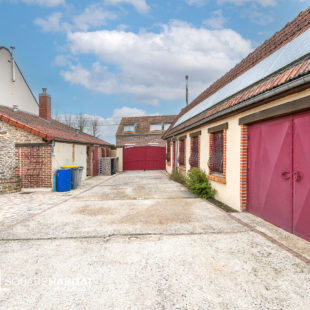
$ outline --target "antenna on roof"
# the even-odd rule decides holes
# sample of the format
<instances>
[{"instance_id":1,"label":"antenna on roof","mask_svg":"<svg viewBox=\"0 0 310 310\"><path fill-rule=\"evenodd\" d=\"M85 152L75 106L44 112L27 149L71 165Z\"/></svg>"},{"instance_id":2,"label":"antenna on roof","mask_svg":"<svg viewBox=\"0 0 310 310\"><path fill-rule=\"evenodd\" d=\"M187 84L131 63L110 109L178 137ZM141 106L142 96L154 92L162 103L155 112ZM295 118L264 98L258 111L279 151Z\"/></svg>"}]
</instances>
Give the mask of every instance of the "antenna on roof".
<instances>
[{"instance_id":1,"label":"antenna on roof","mask_svg":"<svg viewBox=\"0 0 310 310\"><path fill-rule=\"evenodd\" d=\"M188 105L188 82L189 76L187 75L185 76L186 82L186 105Z\"/></svg>"},{"instance_id":2,"label":"antenna on roof","mask_svg":"<svg viewBox=\"0 0 310 310\"><path fill-rule=\"evenodd\" d=\"M16 80L15 67L14 52L15 48L14 46L10 46L12 57L12 81L15 82Z\"/></svg>"}]
</instances>

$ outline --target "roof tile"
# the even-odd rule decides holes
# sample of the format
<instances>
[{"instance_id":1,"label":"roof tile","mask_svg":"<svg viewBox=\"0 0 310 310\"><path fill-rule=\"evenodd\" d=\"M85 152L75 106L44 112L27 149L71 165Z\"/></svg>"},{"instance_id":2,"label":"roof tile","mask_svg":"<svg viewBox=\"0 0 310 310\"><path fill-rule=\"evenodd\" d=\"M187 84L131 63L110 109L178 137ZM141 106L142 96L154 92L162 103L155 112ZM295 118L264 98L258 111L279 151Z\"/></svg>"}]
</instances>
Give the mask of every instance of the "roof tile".
<instances>
[{"instance_id":1,"label":"roof tile","mask_svg":"<svg viewBox=\"0 0 310 310\"><path fill-rule=\"evenodd\" d=\"M77 130L64 124L54 120L49 121L32 114L21 111L14 112L13 109L4 106L0 106L0 119L10 124L23 129L24 130L30 132L43 138L46 140L61 140L74 142L79 143L91 144L108 145L112 145L105 141L87 134L79 132L77 136L76 134Z\"/></svg>"}]
</instances>

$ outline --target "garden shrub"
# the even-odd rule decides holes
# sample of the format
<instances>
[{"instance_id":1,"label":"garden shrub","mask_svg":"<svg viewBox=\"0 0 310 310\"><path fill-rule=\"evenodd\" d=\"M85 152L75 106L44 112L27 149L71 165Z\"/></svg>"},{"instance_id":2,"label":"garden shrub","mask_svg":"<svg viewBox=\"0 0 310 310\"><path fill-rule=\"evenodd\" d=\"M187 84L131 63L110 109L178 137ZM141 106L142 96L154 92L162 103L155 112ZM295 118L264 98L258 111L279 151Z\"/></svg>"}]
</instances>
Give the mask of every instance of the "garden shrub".
<instances>
[{"instance_id":1,"label":"garden shrub","mask_svg":"<svg viewBox=\"0 0 310 310\"><path fill-rule=\"evenodd\" d=\"M189 171L187 176L186 183L190 191L198 196L198 197L206 199L214 198L215 193L216 191L212 187L209 181L206 177L206 176L205 172L197 168L194 168Z\"/></svg>"},{"instance_id":2,"label":"garden shrub","mask_svg":"<svg viewBox=\"0 0 310 310\"><path fill-rule=\"evenodd\" d=\"M186 176L181 171L177 170L173 171L169 176L170 180L172 180L179 183L183 185L186 185Z\"/></svg>"}]
</instances>

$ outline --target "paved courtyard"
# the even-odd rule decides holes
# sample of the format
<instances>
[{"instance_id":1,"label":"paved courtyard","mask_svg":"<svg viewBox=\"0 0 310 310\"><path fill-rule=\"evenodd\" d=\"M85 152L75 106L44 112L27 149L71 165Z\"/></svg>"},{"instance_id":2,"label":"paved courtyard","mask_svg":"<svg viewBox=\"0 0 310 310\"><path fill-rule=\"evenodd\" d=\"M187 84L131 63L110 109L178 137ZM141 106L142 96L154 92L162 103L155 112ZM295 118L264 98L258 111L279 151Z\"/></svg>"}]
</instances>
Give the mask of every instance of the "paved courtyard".
<instances>
[{"instance_id":1,"label":"paved courtyard","mask_svg":"<svg viewBox=\"0 0 310 310\"><path fill-rule=\"evenodd\" d=\"M247 213L228 214L207 202L194 197L182 186L169 180L163 171L150 172L129 172L110 177L98 177L89 180L78 190L67 193L34 192L29 194L17 194L0 196L0 282L0 309L6 309L247 309L310 309L310 246L308 242L287 233Z\"/></svg>"}]
</instances>

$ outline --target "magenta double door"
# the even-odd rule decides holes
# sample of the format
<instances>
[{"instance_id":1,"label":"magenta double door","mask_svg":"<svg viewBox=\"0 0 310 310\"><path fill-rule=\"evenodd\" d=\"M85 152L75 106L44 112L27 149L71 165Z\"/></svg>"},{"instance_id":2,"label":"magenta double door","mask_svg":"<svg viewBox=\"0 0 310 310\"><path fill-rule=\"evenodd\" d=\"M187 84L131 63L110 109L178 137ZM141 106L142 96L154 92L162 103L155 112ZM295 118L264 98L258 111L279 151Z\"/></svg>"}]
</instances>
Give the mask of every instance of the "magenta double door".
<instances>
[{"instance_id":1,"label":"magenta double door","mask_svg":"<svg viewBox=\"0 0 310 310\"><path fill-rule=\"evenodd\" d=\"M249 125L248 131L248 211L284 229L310 241L310 113L304 113Z\"/></svg>"}]
</instances>

